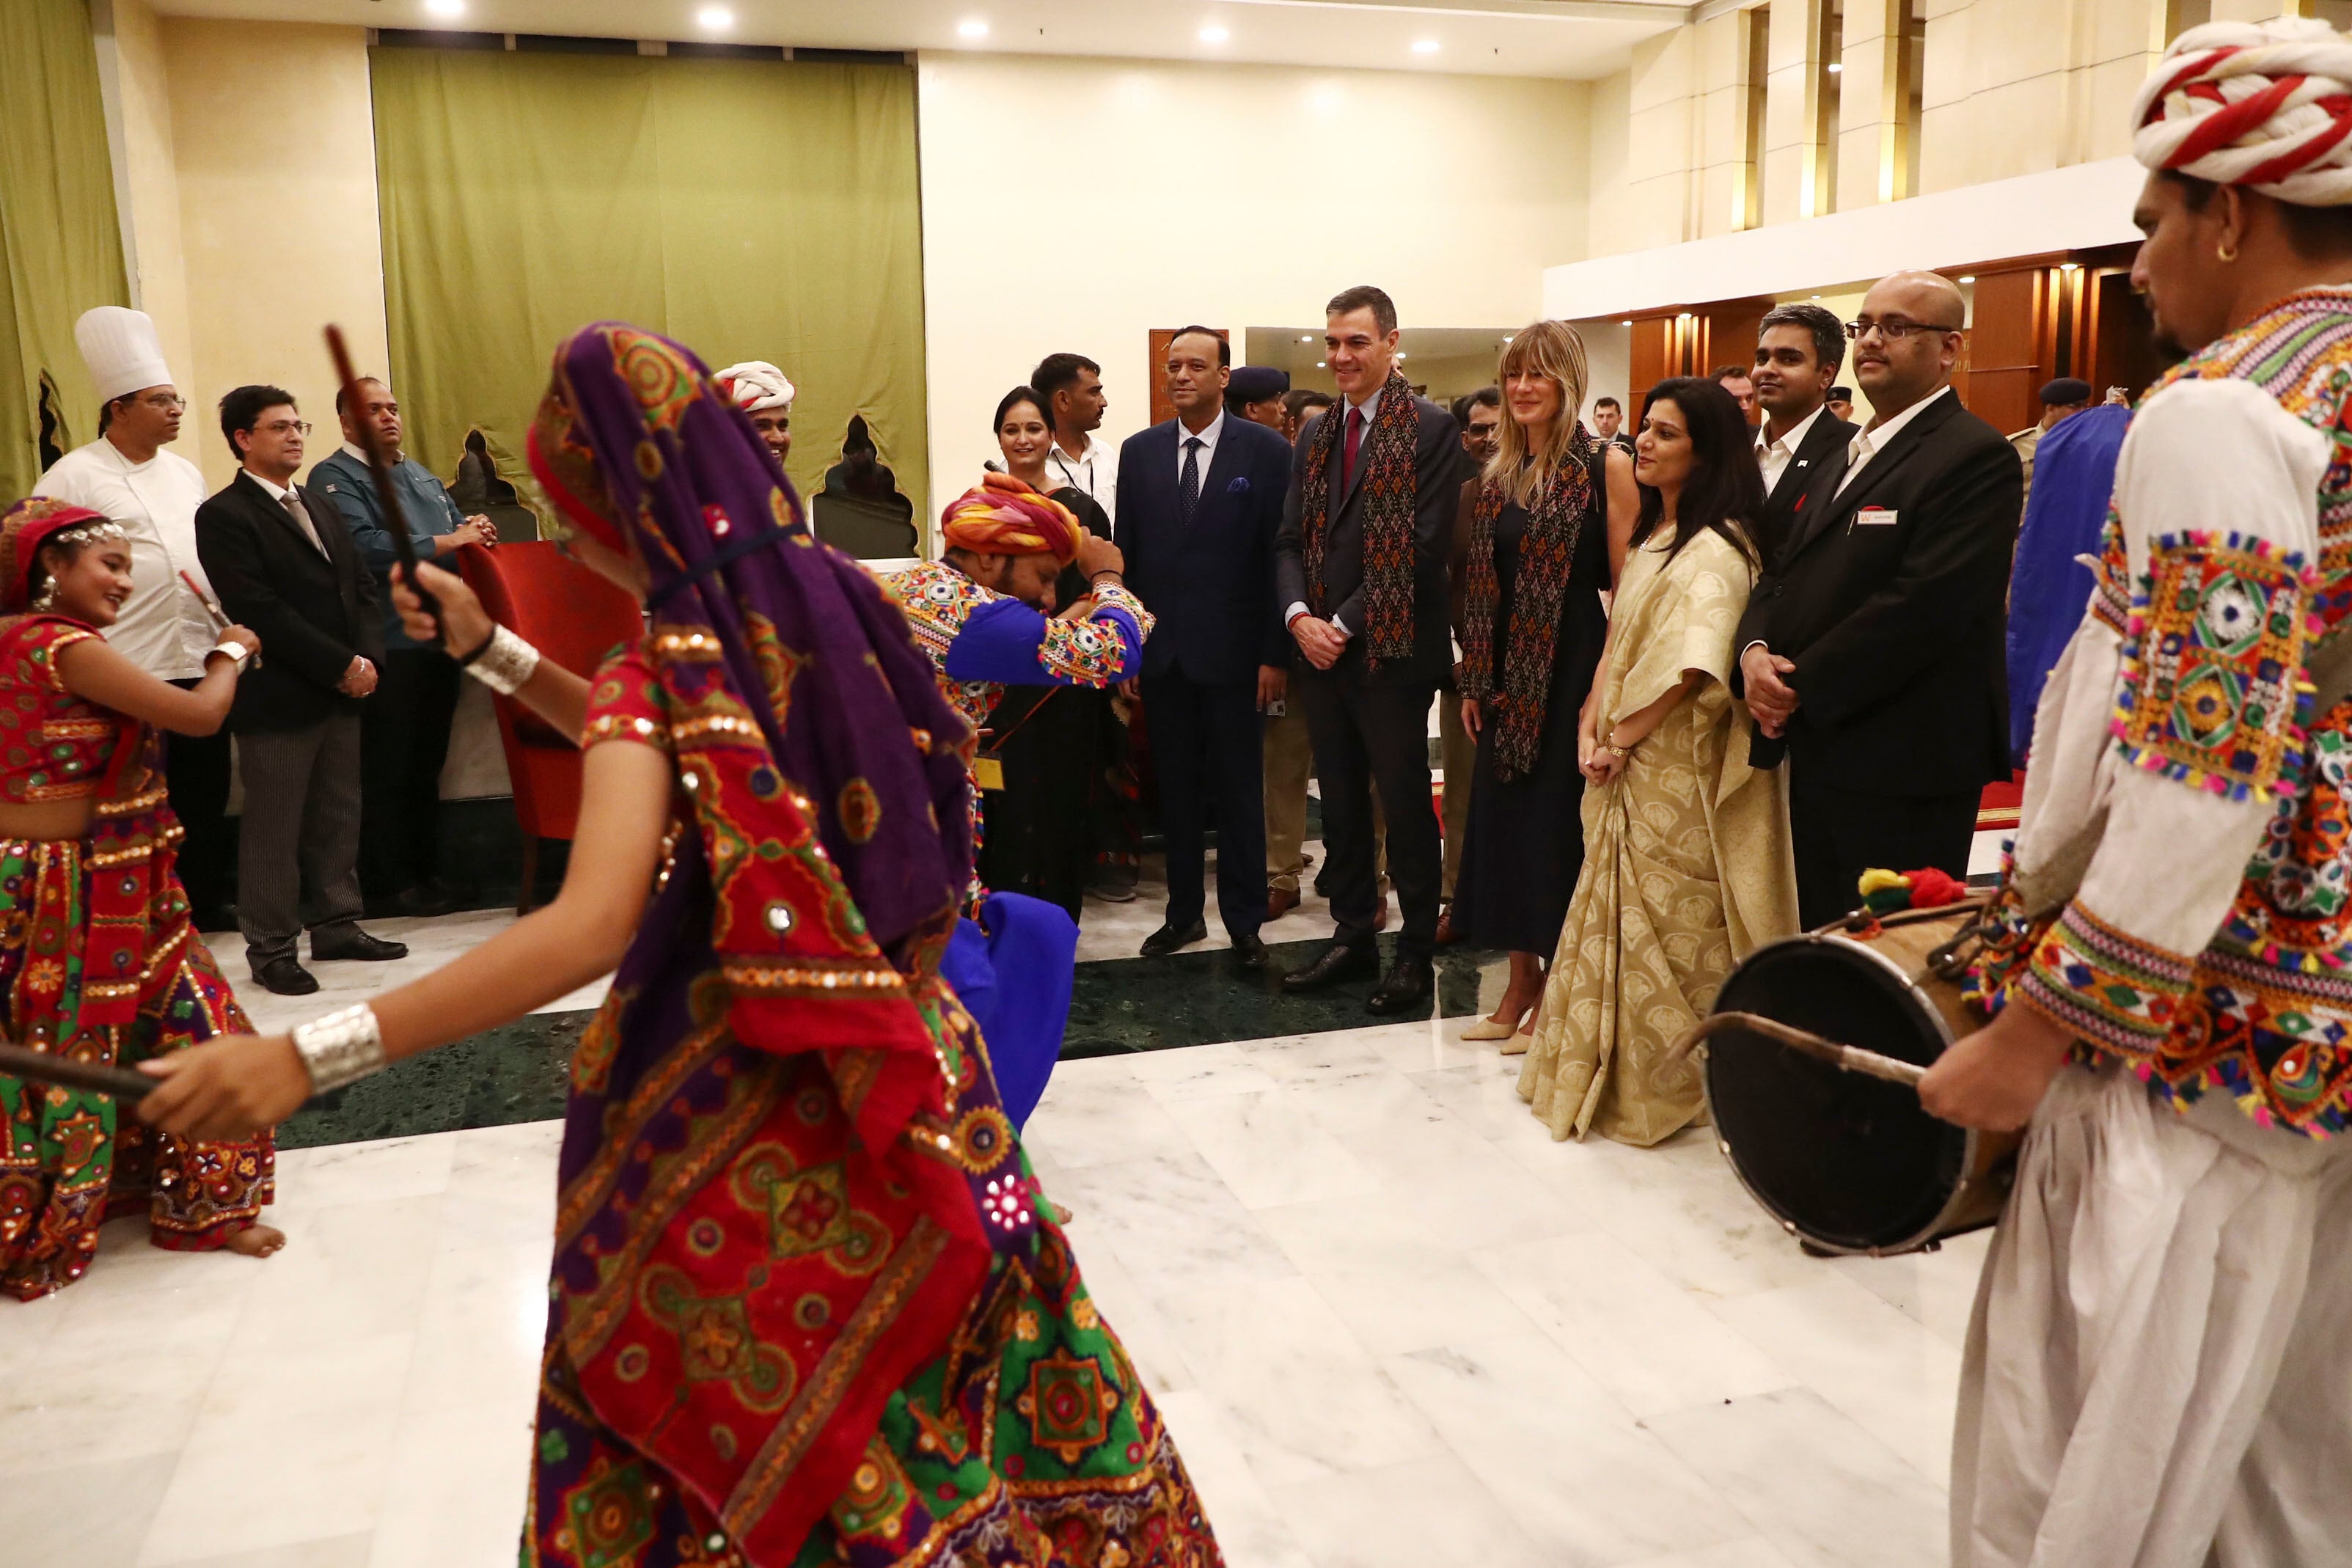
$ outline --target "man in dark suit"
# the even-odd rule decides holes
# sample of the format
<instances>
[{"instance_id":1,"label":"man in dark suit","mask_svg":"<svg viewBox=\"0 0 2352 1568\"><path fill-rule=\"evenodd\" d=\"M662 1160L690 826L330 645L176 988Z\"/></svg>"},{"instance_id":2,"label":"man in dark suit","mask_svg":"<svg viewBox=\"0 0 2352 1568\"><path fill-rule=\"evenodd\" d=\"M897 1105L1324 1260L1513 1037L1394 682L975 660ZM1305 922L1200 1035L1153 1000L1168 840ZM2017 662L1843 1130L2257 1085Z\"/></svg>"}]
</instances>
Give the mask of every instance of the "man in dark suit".
<instances>
[{"instance_id":1,"label":"man in dark suit","mask_svg":"<svg viewBox=\"0 0 2352 1568\"><path fill-rule=\"evenodd\" d=\"M1935 273L1895 274L1872 288L1852 329L1855 377L1871 398L1875 416L1809 482L1790 536L1756 588L1737 636L1741 656L1733 679L1762 731L1750 759L1768 765L1782 741L1790 763L1791 817L1801 918L1811 927L1853 909L1863 870L1932 868L1965 876L1982 784L2005 776L2004 595L2022 487L2018 458L2000 432L1962 407L1949 380L1962 343L1966 307L1956 287Z\"/></svg>"},{"instance_id":2,"label":"man in dark suit","mask_svg":"<svg viewBox=\"0 0 2352 1568\"><path fill-rule=\"evenodd\" d=\"M1445 569L1449 531L1470 468L1452 414L1412 393L1395 365L1400 331L1393 302L1381 289L1363 286L1342 292L1327 305L1326 357L1342 400L1306 429L1296 451L1276 551L1277 602L1303 658L1293 688L1305 708L1322 797L1335 940L1318 960L1284 978L1285 988L1301 992L1377 969L1378 893L1370 811L1376 788L1387 820L1389 869L1403 911L1394 963L1367 1001L1370 1011L1384 1016L1427 1008L1434 991L1433 958L1441 895L1442 849L1431 796L1427 746L1429 709L1452 661Z\"/></svg>"},{"instance_id":3,"label":"man in dark suit","mask_svg":"<svg viewBox=\"0 0 2352 1568\"><path fill-rule=\"evenodd\" d=\"M1776 306L1761 319L1752 379L1764 417L1754 442L1767 496L1765 514L1757 521L1767 561L1776 558L1780 544L1790 536L1799 507L1815 471L1842 454L1857 427L1826 409L1827 396L1843 363L1846 343L1844 327L1832 312L1818 305L1803 303Z\"/></svg>"},{"instance_id":4,"label":"man in dark suit","mask_svg":"<svg viewBox=\"0 0 2352 1568\"><path fill-rule=\"evenodd\" d=\"M221 403L222 430L241 465L236 479L200 506L194 520L198 553L226 615L261 634L269 653L241 684L230 716L246 800L240 826L237 912L254 979L279 994L307 994L319 984L295 956L306 883L312 896L312 960L397 960L408 950L360 931L361 701L375 688L383 650L383 619L371 578L330 497L293 486L308 432L290 395L274 386L248 385L234 389Z\"/></svg>"},{"instance_id":5,"label":"man in dark suit","mask_svg":"<svg viewBox=\"0 0 2352 1568\"><path fill-rule=\"evenodd\" d=\"M1264 970L1268 952L1258 931L1266 919L1260 711L1285 690L1289 642L1275 613L1272 553L1288 480L1290 445L1270 428L1226 413L1231 347L1217 332L1193 326L1176 333L1167 349L1167 388L1178 416L1129 438L1119 450L1116 542L1128 561L1128 584L1158 619L1145 649L1141 682L1167 850L1168 900L1164 924L1142 943L1143 955L1155 958L1205 939L1203 864L1205 819L1213 803L1218 828L1218 899L1235 959L1244 970Z\"/></svg>"}]
</instances>

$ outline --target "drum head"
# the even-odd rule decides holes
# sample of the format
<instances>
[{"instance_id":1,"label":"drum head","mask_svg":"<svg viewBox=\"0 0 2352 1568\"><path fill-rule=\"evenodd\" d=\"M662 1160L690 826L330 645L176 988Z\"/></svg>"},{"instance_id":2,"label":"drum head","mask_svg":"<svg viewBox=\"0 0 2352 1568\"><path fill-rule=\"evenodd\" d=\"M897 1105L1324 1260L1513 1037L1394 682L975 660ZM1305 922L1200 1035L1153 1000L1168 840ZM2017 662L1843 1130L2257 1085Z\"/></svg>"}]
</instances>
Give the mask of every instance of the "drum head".
<instances>
[{"instance_id":1,"label":"drum head","mask_svg":"<svg viewBox=\"0 0 2352 1568\"><path fill-rule=\"evenodd\" d=\"M1836 1068L1772 1041L1728 1028L1710 1041L1705 1072L1717 1130L1738 1174L1767 1208L1816 1243L1845 1250L1891 1249L1914 1242L1931 1226L1961 1183L1968 1155L1967 1133L1926 1114L1914 1089ZM1923 1065L1933 1062L1944 1043L1930 1010L1888 966L1843 941L1799 939L1758 951L1722 986L1716 1010L1750 1012L1821 1036Z\"/></svg>"}]
</instances>

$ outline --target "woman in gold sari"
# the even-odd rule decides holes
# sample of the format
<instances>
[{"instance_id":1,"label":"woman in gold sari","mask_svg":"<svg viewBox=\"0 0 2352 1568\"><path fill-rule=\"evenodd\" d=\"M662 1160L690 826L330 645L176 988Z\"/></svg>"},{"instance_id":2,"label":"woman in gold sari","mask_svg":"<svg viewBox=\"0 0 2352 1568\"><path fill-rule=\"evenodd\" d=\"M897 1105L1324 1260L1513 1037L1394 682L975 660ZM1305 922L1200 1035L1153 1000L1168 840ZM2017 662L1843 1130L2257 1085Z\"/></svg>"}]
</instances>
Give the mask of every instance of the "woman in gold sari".
<instances>
[{"instance_id":1,"label":"woman in gold sari","mask_svg":"<svg viewBox=\"0 0 2352 1568\"><path fill-rule=\"evenodd\" d=\"M1668 1048L1708 1007L1737 959L1798 929L1783 777L1747 766L1749 719L1727 690L1735 633L1759 563L1752 523L1763 499L1747 426L1733 398L1715 383L1677 377L1654 386L1643 406L1633 468L1643 503L1615 595L1607 647L1580 721L1585 856L1519 1081L1519 1092L1557 1138L1601 1133L1647 1147L1699 1118L1704 1101L1695 1062L1667 1063Z\"/></svg>"}]
</instances>

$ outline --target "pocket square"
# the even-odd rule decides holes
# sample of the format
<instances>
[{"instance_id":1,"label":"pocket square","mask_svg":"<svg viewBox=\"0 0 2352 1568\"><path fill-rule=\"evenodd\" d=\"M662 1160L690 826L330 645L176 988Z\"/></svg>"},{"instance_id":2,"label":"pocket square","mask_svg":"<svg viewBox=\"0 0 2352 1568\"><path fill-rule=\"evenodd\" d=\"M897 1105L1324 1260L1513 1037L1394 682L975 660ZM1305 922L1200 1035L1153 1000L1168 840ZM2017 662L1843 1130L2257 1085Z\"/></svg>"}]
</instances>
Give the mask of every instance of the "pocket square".
<instances>
[{"instance_id":1,"label":"pocket square","mask_svg":"<svg viewBox=\"0 0 2352 1568\"><path fill-rule=\"evenodd\" d=\"M1235 476L1229 484L1227 493L1239 496L1248 493L1251 488L1247 476Z\"/></svg>"}]
</instances>

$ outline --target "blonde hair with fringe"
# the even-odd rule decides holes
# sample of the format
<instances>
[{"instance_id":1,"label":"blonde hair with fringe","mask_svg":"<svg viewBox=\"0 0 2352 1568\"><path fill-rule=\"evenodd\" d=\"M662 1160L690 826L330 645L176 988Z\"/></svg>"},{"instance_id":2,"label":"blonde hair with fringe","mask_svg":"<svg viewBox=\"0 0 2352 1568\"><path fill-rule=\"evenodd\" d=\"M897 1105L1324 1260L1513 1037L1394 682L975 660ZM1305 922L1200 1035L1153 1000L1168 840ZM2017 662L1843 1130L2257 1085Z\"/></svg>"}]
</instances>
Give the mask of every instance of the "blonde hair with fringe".
<instances>
[{"instance_id":1,"label":"blonde hair with fringe","mask_svg":"<svg viewBox=\"0 0 2352 1568\"><path fill-rule=\"evenodd\" d=\"M1520 331L1505 344L1498 358L1496 383L1504 392L1505 413L1496 453L1486 465L1481 479L1501 484L1508 496L1523 508L1532 508L1566 461L1578 431L1588 379L1587 353L1580 334L1566 321L1543 319ZM1527 432L1510 414L1508 382L1513 374L1537 374L1553 382L1560 392L1560 405L1540 450L1529 452Z\"/></svg>"}]
</instances>

